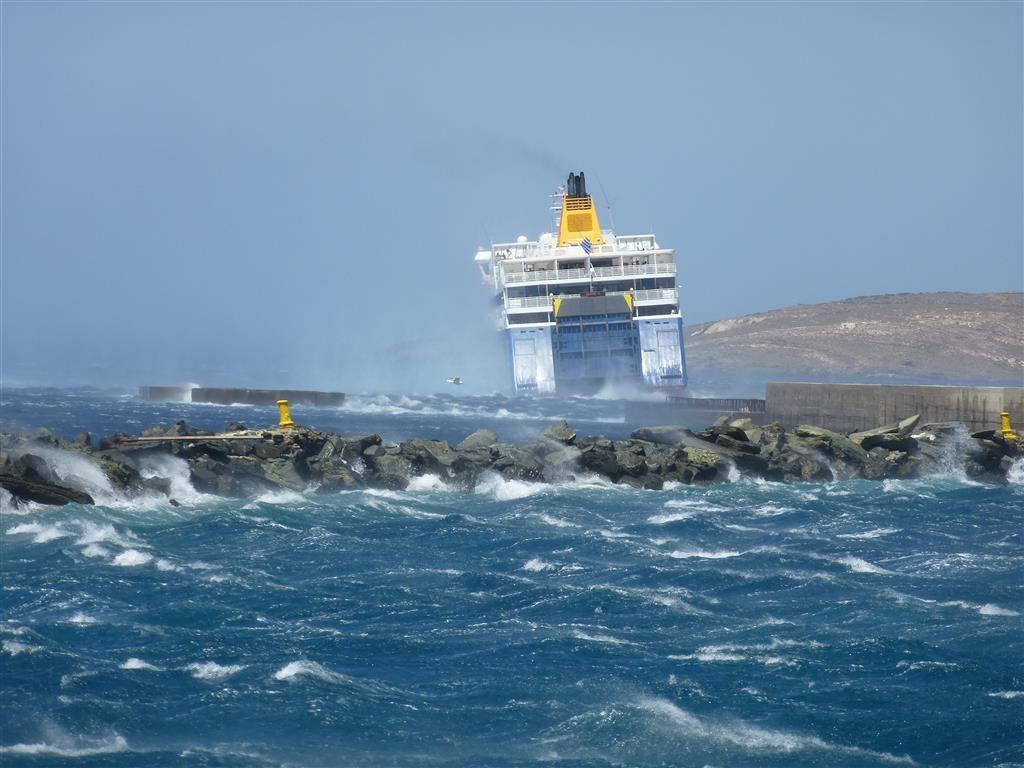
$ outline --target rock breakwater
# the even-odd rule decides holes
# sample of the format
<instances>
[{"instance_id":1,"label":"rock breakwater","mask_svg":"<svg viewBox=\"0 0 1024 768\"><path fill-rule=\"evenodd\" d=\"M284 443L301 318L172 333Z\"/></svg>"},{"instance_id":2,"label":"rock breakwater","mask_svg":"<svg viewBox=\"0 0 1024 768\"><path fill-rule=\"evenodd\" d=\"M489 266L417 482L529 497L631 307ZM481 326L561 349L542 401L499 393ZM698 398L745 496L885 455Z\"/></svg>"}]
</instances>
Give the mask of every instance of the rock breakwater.
<instances>
[{"instance_id":1,"label":"rock breakwater","mask_svg":"<svg viewBox=\"0 0 1024 768\"><path fill-rule=\"evenodd\" d=\"M745 419L719 421L701 432L673 426L639 428L625 440L579 436L564 420L551 425L529 443L506 443L490 430L477 430L458 443L417 438L390 445L377 434L342 436L303 427L288 429L249 429L237 422L218 435L191 428L184 422L146 429L138 439L120 433L95 443L86 433L68 442L43 429L32 435L1 435L0 485L11 503L33 502L45 504L90 503L109 493L121 498L160 495L177 504L182 485L216 496L246 497L277 490L330 492L365 487L404 489L431 477L453 489L469 491L496 475L506 480L555 483L591 477L654 491L671 484L704 485L746 477L781 482L826 482L849 479L907 479L952 472L983 483L1004 483L1024 451L1020 439L1006 439L996 430L973 433L958 423L920 424L915 416L895 424L849 435L807 424L788 431L777 423L759 427Z\"/></svg>"}]
</instances>

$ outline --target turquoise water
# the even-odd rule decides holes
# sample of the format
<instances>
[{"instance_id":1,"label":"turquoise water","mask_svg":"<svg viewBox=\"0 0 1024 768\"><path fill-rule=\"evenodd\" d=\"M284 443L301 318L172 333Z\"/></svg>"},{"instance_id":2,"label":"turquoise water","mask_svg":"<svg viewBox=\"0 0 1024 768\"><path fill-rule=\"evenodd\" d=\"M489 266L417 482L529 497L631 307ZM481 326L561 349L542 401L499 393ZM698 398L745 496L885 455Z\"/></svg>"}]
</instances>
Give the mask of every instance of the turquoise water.
<instances>
[{"instance_id":1,"label":"turquoise water","mask_svg":"<svg viewBox=\"0 0 1024 768\"><path fill-rule=\"evenodd\" d=\"M653 492L586 483L552 487L494 480L474 494L452 493L431 479L406 492L366 491L329 495L281 493L238 502L189 492L182 472L176 492L184 507L101 494L98 506L5 511L0 528L3 590L0 597L0 764L21 765L435 766L604 765L668 766L983 766L1024 764L1024 558L1021 545L1024 485L992 489L949 476L906 482L787 486L744 482ZM31 398L5 393L6 413L68 433L131 417L147 424L178 413L199 424L214 409L36 392ZM336 429L400 435L430 420L439 434L464 433L482 419L487 401L388 400L379 412L305 412ZM496 412L487 418L514 431L532 428L528 406L507 417ZM575 420L603 424L601 404L576 403ZM215 427L237 417L220 410L209 419ZM608 432L630 426L607 420Z\"/></svg>"}]
</instances>

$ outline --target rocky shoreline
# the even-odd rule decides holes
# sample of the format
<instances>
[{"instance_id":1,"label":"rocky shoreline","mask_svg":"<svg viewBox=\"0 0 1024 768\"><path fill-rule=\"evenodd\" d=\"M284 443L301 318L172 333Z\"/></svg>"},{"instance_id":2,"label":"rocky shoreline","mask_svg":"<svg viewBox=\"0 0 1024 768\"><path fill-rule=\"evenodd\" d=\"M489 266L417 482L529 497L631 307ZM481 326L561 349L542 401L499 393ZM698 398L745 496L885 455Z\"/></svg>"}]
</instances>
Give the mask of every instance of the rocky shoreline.
<instances>
[{"instance_id":1,"label":"rocky shoreline","mask_svg":"<svg viewBox=\"0 0 1024 768\"><path fill-rule=\"evenodd\" d=\"M496 475L506 480L556 483L591 477L654 491L672 485L705 485L747 477L780 482L826 482L849 479L907 479L952 472L980 482L1005 485L1015 461L1024 455L1024 441L1004 438L997 429L972 434L960 423L920 424L916 415L895 424L848 435L809 425L786 431L779 423L757 427L747 419L721 420L699 433L683 427L644 427L624 440L578 436L564 420L551 425L530 443L502 443L491 430L476 430L455 447L444 441L414 439L387 445L378 434L343 437L306 428L249 429L237 422L218 435L191 428L182 421L169 428L156 426L142 432L143 441L120 433L94 442L88 433L68 442L43 429L32 435L0 434L0 484L13 504L32 502L44 504L93 503L96 491L106 489L126 498L158 495L177 505L174 478L185 476L196 491L226 497L248 497L275 490L334 492L365 487L404 489L421 477L434 477L452 490L472 491L482 480Z\"/></svg>"}]
</instances>

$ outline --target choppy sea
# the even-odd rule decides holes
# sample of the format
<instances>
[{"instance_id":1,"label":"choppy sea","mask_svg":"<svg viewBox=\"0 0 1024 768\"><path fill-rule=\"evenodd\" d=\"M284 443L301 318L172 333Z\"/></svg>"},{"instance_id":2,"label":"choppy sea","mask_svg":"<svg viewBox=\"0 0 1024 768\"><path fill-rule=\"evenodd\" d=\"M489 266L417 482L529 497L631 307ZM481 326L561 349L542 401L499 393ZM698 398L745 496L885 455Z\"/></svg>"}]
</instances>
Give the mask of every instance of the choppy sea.
<instances>
[{"instance_id":1,"label":"choppy sea","mask_svg":"<svg viewBox=\"0 0 1024 768\"><path fill-rule=\"evenodd\" d=\"M787 485L741 481L705 488L640 491L591 481L552 487L493 479L471 495L448 491L439 480L424 478L406 492L276 493L239 501L203 496L189 487L184 465L169 462L181 508L153 499L128 500L96 486L97 505L4 510L0 527L0 766L1024 766L1024 468L1009 487L981 486L954 475L902 482ZM377 431L392 441L414 435L454 440L483 425L510 439L534 434L555 416L567 416L581 433L620 436L630 430L613 404L593 399L559 403L484 397L353 397L342 409L294 409L300 422L342 433ZM151 403L101 393L7 390L0 408L3 429L48 427L65 436L132 431L182 418L199 427L273 423L270 409Z\"/></svg>"}]
</instances>

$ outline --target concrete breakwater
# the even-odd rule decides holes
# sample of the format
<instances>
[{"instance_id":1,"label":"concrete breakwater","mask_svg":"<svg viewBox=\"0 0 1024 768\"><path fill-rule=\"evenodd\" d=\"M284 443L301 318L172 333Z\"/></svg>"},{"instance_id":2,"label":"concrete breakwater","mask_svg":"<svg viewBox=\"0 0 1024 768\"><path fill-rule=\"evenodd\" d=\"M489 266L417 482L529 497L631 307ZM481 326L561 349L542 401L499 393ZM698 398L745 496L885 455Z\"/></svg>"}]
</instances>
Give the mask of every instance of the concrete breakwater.
<instances>
[{"instance_id":1,"label":"concrete breakwater","mask_svg":"<svg viewBox=\"0 0 1024 768\"><path fill-rule=\"evenodd\" d=\"M161 401L207 403L225 405L237 404L260 405L273 405L280 400L286 400L293 405L307 405L321 407L338 407L345 401L345 393L307 390L277 389L228 388L162 386L144 386L139 388L140 398L147 401Z\"/></svg>"},{"instance_id":2,"label":"concrete breakwater","mask_svg":"<svg viewBox=\"0 0 1024 768\"><path fill-rule=\"evenodd\" d=\"M722 416L733 418L747 417L759 424L777 421L790 430L801 424L819 425L845 433L874 428L895 421L907 414L919 414L925 422L962 422L971 431L985 430L998 423L1000 413L1007 412L1014 424L1024 423L1024 387L991 387L973 386L845 384L790 382L768 382L764 399L672 398L665 402L626 402L625 417L628 422L666 423L700 425Z\"/></svg>"},{"instance_id":3,"label":"concrete breakwater","mask_svg":"<svg viewBox=\"0 0 1024 768\"><path fill-rule=\"evenodd\" d=\"M789 431L776 422L759 427L747 419L721 420L699 432L676 426L640 428L625 440L578 436L564 420L551 425L530 442L515 444L500 442L494 432L478 430L453 447L449 442L417 438L387 445L379 435L341 436L304 428L249 429L236 422L219 436L191 428L184 422L145 430L146 442L121 434L101 439L96 447L87 433L68 443L44 430L32 436L4 434L0 484L14 500L52 504L91 503L97 489L124 496L162 494L173 500L175 481L185 476L196 491L230 497L246 497L277 489L333 491L372 487L400 489L423 486L420 477L456 490L470 491L489 479L555 483L595 476L614 483L655 490L676 484L704 485L747 477L783 482L825 482L848 479L914 478L937 473L958 473L981 482L1004 483L1024 454L1021 439L991 429L971 434L962 423L921 423L917 415L880 428L848 435L808 424Z\"/></svg>"}]
</instances>

